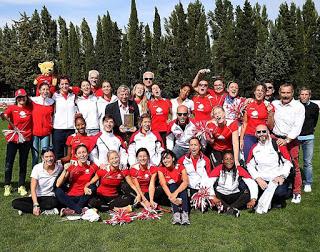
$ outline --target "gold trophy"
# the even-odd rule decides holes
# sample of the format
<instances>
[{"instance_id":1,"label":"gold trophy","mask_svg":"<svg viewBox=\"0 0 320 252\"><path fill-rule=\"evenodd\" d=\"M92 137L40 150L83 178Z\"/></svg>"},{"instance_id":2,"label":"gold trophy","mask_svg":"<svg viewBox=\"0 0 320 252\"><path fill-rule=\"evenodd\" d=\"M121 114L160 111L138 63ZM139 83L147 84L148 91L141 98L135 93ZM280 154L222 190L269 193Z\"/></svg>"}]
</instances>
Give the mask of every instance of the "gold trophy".
<instances>
[{"instance_id":1,"label":"gold trophy","mask_svg":"<svg viewBox=\"0 0 320 252\"><path fill-rule=\"evenodd\" d=\"M123 124L126 130L126 131L130 131L133 127L134 129L134 114L132 113L128 113L130 114L124 114L124 122Z\"/></svg>"}]
</instances>

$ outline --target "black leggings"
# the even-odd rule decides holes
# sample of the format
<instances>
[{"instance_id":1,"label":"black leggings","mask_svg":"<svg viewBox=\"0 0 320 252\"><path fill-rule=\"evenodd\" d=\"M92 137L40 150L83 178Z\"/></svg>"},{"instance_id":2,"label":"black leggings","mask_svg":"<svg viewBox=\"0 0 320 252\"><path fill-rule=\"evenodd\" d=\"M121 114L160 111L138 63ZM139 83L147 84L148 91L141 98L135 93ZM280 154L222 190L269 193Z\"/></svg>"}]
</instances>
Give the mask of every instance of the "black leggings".
<instances>
[{"instance_id":1,"label":"black leggings","mask_svg":"<svg viewBox=\"0 0 320 252\"><path fill-rule=\"evenodd\" d=\"M224 207L230 207L240 209L245 209L247 208L246 205L250 200L250 194L248 190L244 190L246 191L241 191L237 193L226 195L216 191L216 197L221 200L221 204L222 203Z\"/></svg>"},{"instance_id":2,"label":"black leggings","mask_svg":"<svg viewBox=\"0 0 320 252\"><path fill-rule=\"evenodd\" d=\"M31 141L27 141L23 143L18 143L8 142L7 145L6 155L5 168L5 185L9 185L11 182L12 178L13 166L16 154L19 149L19 179L18 186L24 186L25 184L26 175L27 167L28 155L31 148Z\"/></svg>"},{"instance_id":3,"label":"black leggings","mask_svg":"<svg viewBox=\"0 0 320 252\"><path fill-rule=\"evenodd\" d=\"M22 197L24 198L19 198L12 201L12 207L15 209L20 210L25 213L33 213L33 202L31 197ZM37 198L41 211L46 210L48 210L59 207L58 206L58 202L55 196L43 196L41 197L37 197Z\"/></svg>"},{"instance_id":4,"label":"black leggings","mask_svg":"<svg viewBox=\"0 0 320 252\"><path fill-rule=\"evenodd\" d=\"M100 211L104 212L105 211L111 210L115 207L124 207L133 204L134 200L134 197L125 195L121 195L112 197L108 196L104 196L98 195L91 199L90 199L88 204L90 208L91 207L96 208Z\"/></svg>"}]
</instances>

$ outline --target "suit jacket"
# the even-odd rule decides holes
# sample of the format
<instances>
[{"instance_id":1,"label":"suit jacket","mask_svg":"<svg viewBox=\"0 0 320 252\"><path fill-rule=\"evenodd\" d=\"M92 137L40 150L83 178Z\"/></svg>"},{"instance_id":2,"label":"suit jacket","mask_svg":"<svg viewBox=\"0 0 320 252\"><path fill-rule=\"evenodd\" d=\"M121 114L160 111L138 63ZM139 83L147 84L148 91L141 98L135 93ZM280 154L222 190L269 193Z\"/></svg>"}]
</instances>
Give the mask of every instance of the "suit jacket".
<instances>
[{"instance_id":1,"label":"suit jacket","mask_svg":"<svg viewBox=\"0 0 320 252\"><path fill-rule=\"evenodd\" d=\"M112 103L107 105L105 110L105 114L108 114L112 116L114 120L115 125L114 128L114 133L119 135L124 138L124 134L119 131L119 127L123 124L121 117L120 110L119 106L118 101L116 101ZM139 115L139 110L138 106L135 101L129 100L128 103L129 108L129 112L134 114L134 127L135 125L138 129L138 122L140 114Z\"/></svg>"}]
</instances>

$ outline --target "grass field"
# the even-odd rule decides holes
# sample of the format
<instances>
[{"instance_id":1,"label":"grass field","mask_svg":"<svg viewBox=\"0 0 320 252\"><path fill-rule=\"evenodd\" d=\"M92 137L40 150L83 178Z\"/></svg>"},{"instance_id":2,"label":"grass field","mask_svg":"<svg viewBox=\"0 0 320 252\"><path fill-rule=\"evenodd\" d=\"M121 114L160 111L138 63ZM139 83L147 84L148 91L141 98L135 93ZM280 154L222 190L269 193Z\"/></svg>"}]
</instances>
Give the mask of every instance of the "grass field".
<instances>
[{"instance_id":1,"label":"grass field","mask_svg":"<svg viewBox=\"0 0 320 252\"><path fill-rule=\"evenodd\" d=\"M319 181L320 177L319 167L320 163L319 150L320 129L318 127L314 158L314 182L312 194L303 194L301 205L295 205L288 201L287 209L274 210L265 215L258 215L242 210L240 218L220 215L214 212L202 214L198 212L191 212L191 226L174 226L169 223L171 215L167 214L159 221L138 221L122 226L111 226L100 223L89 223L84 221L68 222L61 222L61 218L57 216L45 216L37 217L25 214L20 216L11 207L11 201L18 196L17 191L10 197L3 197L4 162L6 145L3 136L0 142L0 182L0 251L125 251L209 251L213 250L224 251L285 251L319 251L320 245L320 209L319 205L320 195ZM17 182L17 162L15 162L14 182ZM31 171L31 160L29 162L28 175ZM108 215L103 213L101 218L106 219ZM2 122L0 128L5 127Z\"/></svg>"}]
</instances>

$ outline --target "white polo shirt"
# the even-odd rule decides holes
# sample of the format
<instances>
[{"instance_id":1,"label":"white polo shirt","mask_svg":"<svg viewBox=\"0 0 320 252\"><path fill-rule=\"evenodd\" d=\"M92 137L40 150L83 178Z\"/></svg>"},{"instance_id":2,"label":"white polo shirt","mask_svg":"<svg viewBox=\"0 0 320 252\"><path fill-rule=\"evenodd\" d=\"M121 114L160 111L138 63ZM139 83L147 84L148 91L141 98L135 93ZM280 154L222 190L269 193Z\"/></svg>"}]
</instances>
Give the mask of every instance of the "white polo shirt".
<instances>
[{"instance_id":1,"label":"white polo shirt","mask_svg":"<svg viewBox=\"0 0 320 252\"><path fill-rule=\"evenodd\" d=\"M282 104L281 100L276 100L271 103L275 109L274 119L274 123L273 133L281 136L285 136L291 139L296 139L299 135L301 131L304 122L305 116L305 109L303 105L299 101L292 99L292 101L287 104Z\"/></svg>"},{"instance_id":2,"label":"white polo shirt","mask_svg":"<svg viewBox=\"0 0 320 252\"><path fill-rule=\"evenodd\" d=\"M108 101L102 97L99 97L97 101L98 113L99 120L100 124L100 128L101 130L103 129L102 120L105 115L105 109L107 105L114 102L118 100L118 97L114 95L113 94L110 100L111 101Z\"/></svg>"},{"instance_id":3,"label":"white polo shirt","mask_svg":"<svg viewBox=\"0 0 320 252\"><path fill-rule=\"evenodd\" d=\"M172 108L172 120L176 119L177 117L177 109L179 105L185 105L188 109L189 113L191 114L191 113L194 109L194 102L191 100L187 98L181 103L183 104L179 104L177 100L178 98L179 97L172 99L171 98Z\"/></svg>"},{"instance_id":4,"label":"white polo shirt","mask_svg":"<svg viewBox=\"0 0 320 252\"><path fill-rule=\"evenodd\" d=\"M55 165L54 171L50 174L44 169L44 164L43 162L34 166L34 167L31 173L31 178L37 179L38 183L36 190L36 194L38 197L45 196L55 196L54 189L54 183L56 179L60 173L63 168L61 163Z\"/></svg>"},{"instance_id":5,"label":"white polo shirt","mask_svg":"<svg viewBox=\"0 0 320 252\"><path fill-rule=\"evenodd\" d=\"M55 108L53 122L53 128L56 129L74 129L74 117L77 110L77 108L75 102L75 94L71 93L68 93L67 99L60 93L57 92L53 94L52 99L55 100Z\"/></svg>"},{"instance_id":6,"label":"white polo shirt","mask_svg":"<svg viewBox=\"0 0 320 252\"><path fill-rule=\"evenodd\" d=\"M80 113L82 114L86 122L86 129L99 129L98 109L97 104L97 97L94 95L88 95L90 96L86 98L82 96L77 97L76 102L76 104Z\"/></svg>"}]
</instances>

